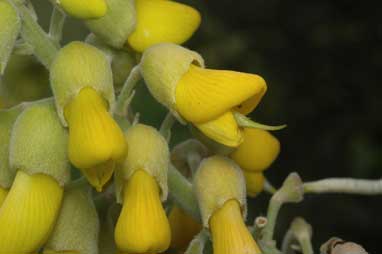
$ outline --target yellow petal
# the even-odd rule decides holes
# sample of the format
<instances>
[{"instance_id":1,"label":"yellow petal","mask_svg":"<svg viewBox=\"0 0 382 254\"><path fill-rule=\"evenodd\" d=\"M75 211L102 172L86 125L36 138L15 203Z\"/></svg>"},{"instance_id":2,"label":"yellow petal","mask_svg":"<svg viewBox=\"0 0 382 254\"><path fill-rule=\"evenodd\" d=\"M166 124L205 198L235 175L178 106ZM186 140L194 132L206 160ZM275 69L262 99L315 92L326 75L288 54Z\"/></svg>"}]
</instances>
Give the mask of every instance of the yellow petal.
<instances>
[{"instance_id":1,"label":"yellow petal","mask_svg":"<svg viewBox=\"0 0 382 254\"><path fill-rule=\"evenodd\" d=\"M221 144L231 147L237 147L243 141L242 132L237 124L235 119L231 111L229 111L220 116L217 118L207 122L200 124L195 124L195 128L196 127L208 137Z\"/></svg>"},{"instance_id":2,"label":"yellow petal","mask_svg":"<svg viewBox=\"0 0 382 254\"><path fill-rule=\"evenodd\" d=\"M103 187L111 178L113 174L115 167L115 162L111 160L110 160L106 162L98 165L92 168L84 169L81 170L84 175L92 186L94 186L97 191L100 192L102 191Z\"/></svg>"},{"instance_id":3,"label":"yellow petal","mask_svg":"<svg viewBox=\"0 0 382 254\"><path fill-rule=\"evenodd\" d=\"M169 219L171 230L171 237L172 235L170 247L175 249L179 251L184 251L195 235L199 233L203 226L180 208L178 206L174 205L169 215Z\"/></svg>"},{"instance_id":4,"label":"yellow petal","mask_svg":"<svg viewBox=\"0 0 382 254\"><path fill-rule=\"evenodd\" d=\"M170 243L171 233L169 223L161 203L159 189L155 179L143 170L137 170L129 180L124 189L123 207L115 229L115 240L118 248L121 252L134 253L139 253L162 252L168 248Z\"/></svg>"},{"instance_id":5,"label":"yellow petal","mask_svg":"<svg viewBox=\"0 0 382 254\"><path fill-rule=\"evenodd\" d=\"M136 51L142 52L147 48L155 44L166 42L181 44L188 40L199 26L201 21L200 15L198 11L186 5L171 1L147 0L136 0L137 22L135 30L128 38L129 45Z\"/></svg>"},{"instance_id":6,"label":"yellow petal","mask_svg":"<svg viewBox=\"0 0 382 254\"><path fill-rule=\"evenodd\" d=\"M235 253L256 254L260 254L261 252L259 248L249 232L246 226L243 221L242 216L240 209L239 204L236 200L229 200L218 210L214 213L210 220L210 228L212 236L213 246L213 254L231 254Z\"/></svg>"},{"instance_id":7,"label":"yellow petal","mask_svg":"<svg viewBox=\"0 0 382 254\"><path fill-rule=\"evenodd\" d=\"M80 0L82 1L76 0L60 0L59 5L70 15L74 17L82 19L86 19L99 18L105 15L107 10L107 6L105 0Z\"/></svg>"},{"instance_id":8,"label":"yellow petal","mask_svg":"<svg viewBox=\"0 0 382 254\"><path fill-rule=\"evenodd\" d=\"M231 155L231 158L243 169L249 171L262 171L268 168L274 161L277 157L280 151L280 142L271 134L267 131L259 129L253 128L245 128L243 132L244 141L240 145Z\"/></svg>"},{"instance_id":9,"label":"yellow petal","mask_svg":"<svg viewBox=\"0 0 382 254\"><path fill-rule=\"evenodd\" d=\"M93 88L85 87L78 94L65 108L65 117L69 125L69 159L77 168L84 169L93 168L110 160L121 160L126 153L127 147L123 133L117 124L113 119L107 110L107 106L105 101Z\"/></svg>"},{"instance_id":10,"label":"yellow petal","mask_svg":"<svg viewBox=\"0 0 382 254\"><path fill-rule=\"evenodd\" d=\"M8 190L4 188L0 187L0 206L1 208L2 204L4 201L8 193Z\"/></svg>"},{"instance_id":11,"label":"yellow petal","mask_svg":"<svg viewBox=\"0 0 382 254\"><path fill-rule=\"evenodd\" d=\"M264 183L265 179L263 173L243 170L243 173L246 181L246 185L247 195L251 197L254 197L262 191L264 187Z\"/></svg>"},{"instance_id":12,"label":"yellow petal","mask_svg":"<svg viewBox=\"0 0 382 254\"><path fill-rule=\"evenodd\" d=\"M0 250L4 253L26 253L37 252L47 239L54 226L60 207L64 189L59 186L58 182L51 177L43 174L29 175L19 170L12 186L3 204L0 209Z\"/></svg>"},{"instance_id":13,"label":"yellow petal","mask_svg":"<svg viewBox=\"0 0 382 254\"><path fill-rule=\"evenodd\" d=\"M259 75L229 71L204 69L191 64L189 71L179 80L176 89L176 107L181 116L190 122L197 123L205 122L213 119L232 109L241 105L247 110L251 108L252 111L260 101L266 90L266 83ZM252 106L248 106L249 101Z\"/></svg>"}]
</instances>

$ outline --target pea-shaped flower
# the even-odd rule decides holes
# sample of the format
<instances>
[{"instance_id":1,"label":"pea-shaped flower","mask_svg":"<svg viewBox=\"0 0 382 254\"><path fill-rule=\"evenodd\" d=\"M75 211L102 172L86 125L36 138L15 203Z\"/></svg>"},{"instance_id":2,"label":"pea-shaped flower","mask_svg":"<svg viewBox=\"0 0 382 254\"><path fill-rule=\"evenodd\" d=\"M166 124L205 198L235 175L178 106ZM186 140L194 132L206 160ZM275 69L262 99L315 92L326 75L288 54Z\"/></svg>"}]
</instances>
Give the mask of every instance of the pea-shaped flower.
<instances>
[{"instance_id":1,"label":"pea-shaped flower","mask_svg":"<svg viewBox=\"0 0 382 254\"><path fill-rule=\"evenodd\" d=\"M201 56L195 52L174 44L160 44L150 48L144 52L140 65L141 71L144 79L151 93L160 103L164 105L176 116L192 124L207 136L219 143L231 147L237 147L243 140L242 132L237 123L233 113L238 112L246 114L252 111L260 101L267 88L264 80L259 75L229 71L205 69L203 60Z\"/></svg>"},{"instance_id":2,"label":"pea-shaped flower","mask_svg":"<svg viewBox=\"0 0 382 254\"><path fill-rule=\"evenodd\" d=\"M199 12L188 6L174 1L152 0L108 0L108 9L104 17L97 19L87 20L86 23L89 29L108 44L116 48L130 47L139 52L143 52L148 47L155 44L165 42L170 42L180 44L188 40L199 26L201 20Z\"/></svg>"},{"instance_id":3,"label":"pea-shaped flower","mask_svg":"<svg viewBox=\"0 0 382 254\"><path fill-rule=\"evenodd\" d=\"M67 133L61 125L56 113L52 98L29 105L18 117L13 127L10 143L10 166L16 175L8 194L3 203L0 210L0 250L4 253L32 253L37 252L48 238L54 226L60 208L64 190L63 186L70 180L70 164L67 158Z\"/></svg>"},{"instance_id":4,"label":"pea-shaped flower","mask_svg":"<svg viewBox=\"0 0 382 254\"><path fill-rule=\"evenodd\" d=\"M121 169L117 171L117 198L122 200L123 206L115 230L115 241L120 253L159 253L164 251L169 247L171 236L169 222L161 202L166 200L168 191L167 186L167 172L169 164L169 152L167 143L163 137L154 128L141 124L137 124L126 131L126 139L131 148L123 164Z\"/></svg>"},{"instance_id":5,"label":"pea-shaped flower","mask_svg":"<svg viewBox=\"0 0 382 254\"><path fill-rule=\"evenodd\" d=\"M271 164L275 161L280 152L280 143L275 136L274 136L269 132L264 130L253 128L245 128L243 132L243 137L244 141L234 151L231 155L231 158L244 170L254 172L261 172L269 168Z\"/></svg>"},{"instance_id":6,"label":"pea-shaped flower","mask_svg":"<svg viewBox=\"0 0 382 254\"><path fill-rule=\"evenodd\" d=\"M244 178L239 167L230 159L220 156L214 156L202 161L194 177L194 188L198 201L204 226L210 230L212 237L214 254L257 254L262 253L249 232L244 222L246 214L246 198Z\"/></svg>"},{"instance_id":7,"label":"pea-shaped flower","mask_svg":"<svg viewBox=\"0 0 382 254\"><path fill-rule=\"evenodd\" d=\"M73 42L60 50L53 63L50 72L52 88L55 98L58 113L64 126L69 126L69 141L68 152L70 161L81 170L91 184L100 192L105 184L110 180L117 162L123 159L127 150L127 145L122 131L112 117L109 111L113 106L115 100L112 79L111 67L105 55L100 51L94 47L84 43L78 42Z\"/></svg>"},{"instance_id":8,"label":"pea-shaped flower","mask_svg":"<svg viewBox=\"0 0 382 254\"><path fill-rule=\"evenodd\" d=\"M7 110L0 110L0 163L0 207L5 199L15 177L15 172L10 169L9 160L9 150L11 135L12 128L15 121L22 110L23 106L20 105Z\"/></svg>"}]
</instances>

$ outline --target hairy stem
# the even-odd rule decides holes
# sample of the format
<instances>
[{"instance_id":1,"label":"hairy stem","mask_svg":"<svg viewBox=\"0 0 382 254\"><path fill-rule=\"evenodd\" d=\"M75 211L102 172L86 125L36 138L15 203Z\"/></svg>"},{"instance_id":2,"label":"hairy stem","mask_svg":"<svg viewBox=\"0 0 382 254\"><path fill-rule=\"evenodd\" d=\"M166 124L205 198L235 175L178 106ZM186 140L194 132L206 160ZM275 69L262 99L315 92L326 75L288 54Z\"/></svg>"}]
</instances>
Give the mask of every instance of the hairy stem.
<instances>
[{"instance_id":1,"label":"hairy stem","mask_svg":"<svg viewBox=\"0 0 382 254\"><path fill-rule=\"evenodd\" d=\"M25 42L29 43L32 47L35 55L40 62L48 69L52 62L58 50L55 44L50 38L48 34L43 31L43 30L33 17L31 13L30 9L23 5L19 5L18 7L20 15L22 19L22 24L21 35Z\"/></svg>"},{"instance_id":2,"label":"hairy stem","mask_svg":"<svg viewBox=\"0 0 382 254\"><path fill-rule=\"evenodd\" d=\"M346 193L351 194L372 195L382 195L382 179L374 180L361 180L349 178L328 178L330 179L325 179L317 181L304 183L303 187L305 193Z\"/></svg>"},{"instance_id":3,"label":"hairy stem","mask_svg":"<svg viewBox=\"0 0 382 254\"><path fill-rule=\"evenodd\" d=\"M50 22L49 33L49 35L54 42L55 42L58 46L60 42L62 37L62 33L66 17L65 13L56 7L53 10Z\"/></svg>"},{"instance_id":4,"label":"hairy stem","mask_svg":"<svg viewBox=\"0 0 382 254\"><path fill-rule=\"evenodd\" d=\"M164 136L168 143L170 141L171 137L171 129L173 125L175 122L175 118L172 114L171 112L168 112L160 127L160 133Z\"/></svg>"}]
</instances>

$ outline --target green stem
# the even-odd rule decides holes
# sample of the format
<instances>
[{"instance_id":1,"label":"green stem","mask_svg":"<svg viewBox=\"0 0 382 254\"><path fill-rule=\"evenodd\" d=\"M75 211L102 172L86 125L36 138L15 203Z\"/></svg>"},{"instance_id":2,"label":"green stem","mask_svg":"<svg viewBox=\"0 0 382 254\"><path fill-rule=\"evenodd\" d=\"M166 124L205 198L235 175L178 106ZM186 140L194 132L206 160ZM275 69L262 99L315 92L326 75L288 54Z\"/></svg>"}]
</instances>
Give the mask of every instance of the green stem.
<instances>
[{"instance_id":1,"label":"green stem","mask_svg":"<svg viewBox=\"0 0 382 254\"><path fill-rule=\"evenodd\" d=\"M351 194L372 195L382 195L382 179L374 180L369 180L346 178L328 178L330 179L325 179L317 181L304 183L303 187L305 193L344 193Z\"/></svg>"},{"instance_id":2,"label":"green stem","mask_svg":"<svg viewBox=\"0 0 382 254\"><path fill-rule=\"evenodd\" d=\"M277 189L266 179L265 178L264 186L264 190L269 193L272 194L276 193Z\"/></svg>"},{"instance_id":3,"label":"green stem","mask_svg":"<svg viewBox=\"0 0 382 254\"><path fill-rule=\"evenodd\" d=\"M192 184L172 165L170 165L168 173L168 184L171 197L175 200L178 205L195 219L201 221L198 204L195 196L193 191Z\"/></svg>"},{"instance_id":4,"label":"green stem","mask_svg":"<svg viewBox=\"0 0 382 254\"><path fill-rule=\"evenodd\" d=\"M66 17L65 13L60 10L59 8L55 7L54 7L51 18L50 22L49 35L56 44L59 45L60 41L61 41L63 29Z\"/></svg>"},{"instance_id":5,"label":"green stem","mask_svg":"<svg viewBox=\"0 0 382 254\"><path fill-rule=\"evenodd\" d=\"M175 122L175 117L170 113L172 112L168 112L160 127L160 133L164 136L168 143L170 141L171 137L171 129L173 125Z\"/></svg>"},{"instance_id":6,"label":"green stem","mask_svg":"<svg viewBox=\"0 0 382 254\"><path fill-rule=\"evenodd\" d=\"M268 242L272 241L275 227L278 215L280 210L283 203L275 195L271 198L267 213L267 219L268 221L266 226L263 231L263 241Z\"/></svg>"},{"instance_id":7,"label":"green stem","mask_svg":"<svg viewBox=\"0 0 382 254\"><path fill-rule=\"evenodd\" d=\"M34 53L39 61L48 69L52 62L58 50L58 49L54 43L50 38L43 30L34 19L30 11L27 7L23 5L19 5L18 7L20 15L22 19L22 24L21 35L25 42L29 43L32 46Z\"/></svg>"},{"instance_id":8,"label":"green stem","mask_svg":"<svg viewBox=\"0 0 382 254\"><path fill-rule=\"evenodd\" d=\"M136 65L131 71L129 75L129 76L125 82L121 91L117 99L116 105L113 113L122 117L126 117L128 114L128 108L133 96L134 96L133 90L138 83L141 79L141 75L139 65Z\"/></svg>"}]
</instances>

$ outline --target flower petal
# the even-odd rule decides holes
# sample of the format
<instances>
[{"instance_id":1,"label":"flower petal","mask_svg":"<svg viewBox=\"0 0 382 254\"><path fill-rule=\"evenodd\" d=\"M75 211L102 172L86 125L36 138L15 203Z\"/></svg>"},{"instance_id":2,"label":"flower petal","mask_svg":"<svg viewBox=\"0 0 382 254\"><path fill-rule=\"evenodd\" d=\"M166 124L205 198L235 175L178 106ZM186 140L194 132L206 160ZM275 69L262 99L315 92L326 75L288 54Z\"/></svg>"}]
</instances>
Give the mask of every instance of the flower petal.
<instances>
[{"instance_id":1,"label":"flower petal","mask_svg":"<svg viewBox=\"0 0 382 254\"><path fill-rule=\"evenodd\" d=\"M132 34L128 38L128 43L136 51L142 52L147 48L155 44L169 42L177 44L181 44L188 40L199 26L201 21L200 15L198 11L186 5L171 1L145 0L136 0L137 22L135 29Z\"/></svg>"},{"instance_id":2,"label":"flower petal","mask_svg":"<svg viewBox=\"0 0 382 254\"><path fill-rule=\"evenodd\" d=\"M229 147L235 147L239 146L243 139L241 130L237 124L233 115L231 111L230 111L213 120L200 124L195 124L196 127L208 137L221 144L225 145Z\"/></svg>"},{"instance_id":3,"label":"flower petal","mask_svg":"<svg viewBox=\"0 0 382 254\"><path fill-rule=\"evenodd\" d=\"M242 170L245 178L246 183L246 187L247 195L251 197L254 197L258 195L262 191L264 187L264 183L265 179L263 174L262 172L258 172Z\"/></svg>"},{"instance_id":4,"label":"flower petal","mask_svg":"<svg viewBox=\"0 0 382 254\"><path fill-rule=\"evenodd\" d=\"M188 71L177 84L176 93L176 107L181 116L190 122L197 123L202 123L213 119L234 108L239 111L243 109L246 113L250 108L252 110L260 101L266 90L266 83L259 75L231 71L203 69L192 64Z\"/></svg>"},{"instance_id":5,"label":"flower petal","mask_svg":"<svg viewBox=\"0 0 382 254\"><path fill-rule=\"evenodd\" d=\"M40 247L44 244L53 228L59 211L63 195L63 189L59 186L58 182L51 177L43 174L29 175L19 170L13 184L3 204L0 209L0 249L5 253L26 253L37 252Z\"/></svg>"},{"instance_id":6,"label":"flower petal","mask_svg":"<svg viewBox=\"0 0 382 254\"><path fill-rule=\"evenodd\" d=\"M124 198L123 207L115 229L115 239L118 249L123 252L132 253L141 253L162 252L169 247L171 236L171 232L168 220L166 216L165 212L161 203L159 189L158 185L153 177L143 170L137 170L130 179L124 189Z\"/></svg>"}]
</instances>

